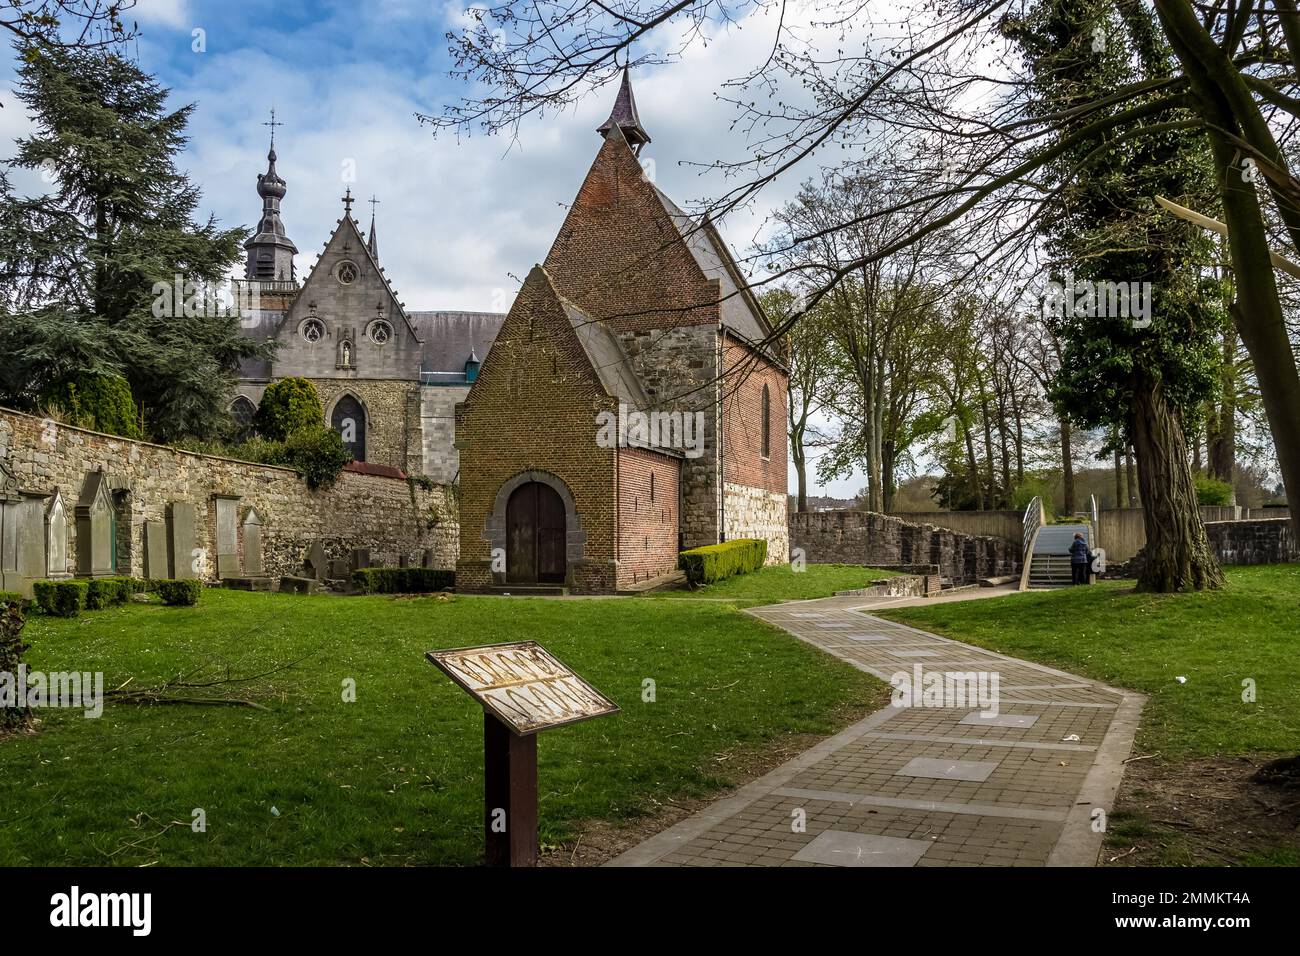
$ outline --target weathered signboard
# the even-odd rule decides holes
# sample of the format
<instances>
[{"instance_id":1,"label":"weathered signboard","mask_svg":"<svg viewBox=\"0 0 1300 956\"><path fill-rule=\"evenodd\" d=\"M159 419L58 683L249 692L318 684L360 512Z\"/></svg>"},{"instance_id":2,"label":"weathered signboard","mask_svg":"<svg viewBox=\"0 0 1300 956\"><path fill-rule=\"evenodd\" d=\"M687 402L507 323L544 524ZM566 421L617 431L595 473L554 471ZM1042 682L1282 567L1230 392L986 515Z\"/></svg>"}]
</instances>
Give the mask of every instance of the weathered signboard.
<instances>
[{"instance_id":1,"label":"weathered signboard","mask_svg":"<svg viewBox=\"0 0 1300 956\"><path fill-rule=\"evenodd\" d=\"M485 860L489 866L533 866L538 854L537 732L616 712L620 708L534 641L526 641L428 652L425 657L483 705L484 713Z\"/></svg>"},{"instance_id":2,"label":"weathered signboard","mask_svg":"<svg viewBox=\"0 0 1300 956\"><path fill-rule=\"evenodd\" d=\"M516 734L524 735L616 712L619 708L535 641L520 642L427 652L426 658L450 677Z\"/></svg>"}]
</instances>

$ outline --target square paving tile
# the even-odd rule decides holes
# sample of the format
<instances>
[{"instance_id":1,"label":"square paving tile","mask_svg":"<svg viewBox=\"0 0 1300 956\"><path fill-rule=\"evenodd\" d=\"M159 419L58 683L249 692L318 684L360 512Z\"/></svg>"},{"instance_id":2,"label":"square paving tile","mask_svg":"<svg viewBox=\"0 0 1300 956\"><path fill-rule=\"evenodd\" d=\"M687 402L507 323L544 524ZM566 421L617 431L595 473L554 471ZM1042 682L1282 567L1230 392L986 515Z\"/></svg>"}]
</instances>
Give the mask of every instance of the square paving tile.
<instances>
[{"instance_id":1,"label":"square paving tile","mask_svg":"<svg viewBox=\"0 0 1300 956\"><path fill-rule=\"evenodd\" d=\"M984 782L999 766L999 761L977 761L949 760L926 757L916 757L894 773L895 776L907 776L978 782Z\"/></svg>"},{"instance_id":2,"label":"square paving tile","mask_svg":"<svg viewBox=\"0 0 1300 956\"><path fill-rule=\"evenodd\" d=\"M796 861L850 867L873 867L880 866L913 867L931 846L931 841L830 830L820 834L792 858Z\"/></svg>"},{"instance_id":3,"label":"square paving tile","mask_svg":"<svg viewBox=\"0 0 1300 956\"><path fill-rule=\"evenodd\" d=\"M970 725L1023 728L1032 727L1039 719L1038 715L1027 715L999 714L995 716L985 716L979 711L969 714L960 720L959 724Z\"/></svg>"}]
</instances>

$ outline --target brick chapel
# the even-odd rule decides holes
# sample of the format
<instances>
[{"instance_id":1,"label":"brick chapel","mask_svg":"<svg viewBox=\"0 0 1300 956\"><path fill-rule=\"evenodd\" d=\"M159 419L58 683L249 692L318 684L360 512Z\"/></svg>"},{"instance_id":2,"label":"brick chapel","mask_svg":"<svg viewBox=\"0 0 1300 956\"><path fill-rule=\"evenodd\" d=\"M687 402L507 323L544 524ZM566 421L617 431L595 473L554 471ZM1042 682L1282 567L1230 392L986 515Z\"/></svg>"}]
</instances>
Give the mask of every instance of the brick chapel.
<instances>
[{"instance_id":1,"label":"brick chapel","mask_svg":"<svg viewBox=\"0 0 1300 956\"><path fill-rule=\"evenodd\" d=\"M577 591L611 592L675 569L677 550L740 537L759 537L769 541L768 561L787 561L786 368L767 343L771 327L730 251L708 218L691 218L646 176L639 155L651 140L640 120L626 70L613 111L598 130L603 141L545 261L531 269L456 417L456 442L460 463L460 551L457 588L469 590L560 582ZM604 427L637 419L673 423L670 428Z\"/></svg>"},{"instance_id":2,"label":"brick chapel","mask_svg":"<svg viewBox=\"0 0 1300 956\"><path fill-rule=\"evenodd\" d=\"M245 282L259 291L260 307L244 315L245 334L277 345L274 359L244 363L231 412L250 420L267 384L290 375L311 379L322 398L324 421L339 431L356 460L458 487L460 504L458 588L468 590L550 583L588 592L612 592L675 569L678 550L740 537L767 538L769 562L787 560L786 368L768 343L771 328L730 250L708 217L692 218L646 176L639 156L649 142L625 71L612 113L599 129L600 147L546 259L531 270L508 314L406 310L380 264L373 209L368 237L353 216L351 191L344 196L344 214L301 285L280 208L288 186L275 167L274 116L267 172L257 177L263 214L248 243Z\"/></svg>"}]
</instances>

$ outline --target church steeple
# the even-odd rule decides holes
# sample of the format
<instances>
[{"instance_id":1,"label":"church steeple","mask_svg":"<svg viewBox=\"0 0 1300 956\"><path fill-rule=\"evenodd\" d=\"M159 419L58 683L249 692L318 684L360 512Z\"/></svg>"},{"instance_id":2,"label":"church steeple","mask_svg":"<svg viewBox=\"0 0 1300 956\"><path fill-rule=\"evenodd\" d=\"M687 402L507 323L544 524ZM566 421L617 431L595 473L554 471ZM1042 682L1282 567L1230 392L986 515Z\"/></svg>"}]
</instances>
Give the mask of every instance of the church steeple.
<instances>
[{"instance_id":1,"label":"church steeple","mask_svg":"<svg viewBox=\"0 0 1300 956\"><path fill-rule=\"evenodd\" d=\"M644 145L651 142L651 138L645 130L640 121L630 81L629 69L625 66L619 90L610 117L596 130L604 135L616 127L620 129L630 145L639 152Z\"/></svg>"},{"instance_id":2,"label":"church steeple","mask_svg":"<svg viewBox=\"0 0 1300 956\"><path fill-rule=\"evenodd\" d=\"M368 244L368 250L377 263L378 257L378 251L376 231L375 208L380 201L373 195L369 202L372 207L372 217L370 225Z\"/></svg>"},{"instance_id":3,"label":"church steeple","mask_svg":"<svg viewBox=\"0 0 1300 956\"><path fill-rule=\"evenodd\" d=\"M262 213L256 233L244 245L247 252L246 278L251 280L272 281L293 281L295 277L293 257L299 251L287 236L280 214L280 204L287 190L287 185L276 169L277 157L274 146L275 127L283 124L277 121L273 109L270 122L263 125L271 126L271 139L266 173L257 175L257 191L262 200Z\"/></svg>"}]
</instances>

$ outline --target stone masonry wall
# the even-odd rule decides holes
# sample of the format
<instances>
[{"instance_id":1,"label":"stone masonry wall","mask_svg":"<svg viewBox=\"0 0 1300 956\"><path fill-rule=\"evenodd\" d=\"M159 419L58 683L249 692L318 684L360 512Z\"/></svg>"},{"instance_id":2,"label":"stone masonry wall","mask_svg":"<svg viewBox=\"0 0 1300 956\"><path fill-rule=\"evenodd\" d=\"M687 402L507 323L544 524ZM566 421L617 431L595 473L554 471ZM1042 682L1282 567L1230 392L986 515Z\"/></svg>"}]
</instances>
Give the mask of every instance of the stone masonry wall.
<instances>
[{"instance_id":1,"label":"stone masonry wall","mask_svg":"<svg viewBox=\"0 0 1300 956\"><path fill-rule=\"evenodd\" d=\"M418 565L425 549L432 550L436 567L455 567L458 536L455 500L444 485L426 490L400 479L344 472L331 488L312 492L297 473L289 469L197 454L45 422L35 417L0 409L0 452L8 461L23 490L52 494L59 490L69 514L68 568L76 568L77 530L71 515L90 473L102 470L110 481L118 523L119 572L140 576L144 573L144 522L164 520L169 502L191 502L196 510L195 546L206 551L206 579L215 581L215 496L237 496L240 526L251 507L260 517L265 574L301 574L304 553L315 539L323 539L329 558L344 558L352 548L370 548L373 561L396 565L402 557Z\"/></svg>"},{"instance_id":2,"label":"stone masonry wall","mask_svg":"<svg viewBox=\"0 0 1300 956\"><path fill-rule=\"evenodd\" d=\"M1205 526L1210 545L1221 564L1228 565L1243 565L1290 562L1300 558L1289 520L1285 518L1208 522Z\"/></svg>"},{"instance_id":3,"label":"stone masonry wall","mask_svg":"<svg viewBox=\"0 0 1300 956\"><path fill-rule=\"evenodd\" d=\"M969 535L927 525L914 524L877 513L850 511L796 513L789 516L790 549L803 549L807 561L814 563L844 563L877 566L925 564L937 566L942 577L954 584L970 582L978 578L1016 574L1020 569L1021 557L1018 545L1001 538Z\"/></svg>"},{"instance_id":4,"label":"stone masonry wall","mask_svg":"<svg viewBox=\"0 0 1300 956\"><path fill-rule=\"evenodd\" d=\"M726 539L757 538L768 541L767 564L780 564L789 561L790 547L789 527L787 522L788 502L786 492L772 492L728 482L725 486L724 514Z\"/></svg>"}]
</instances>

